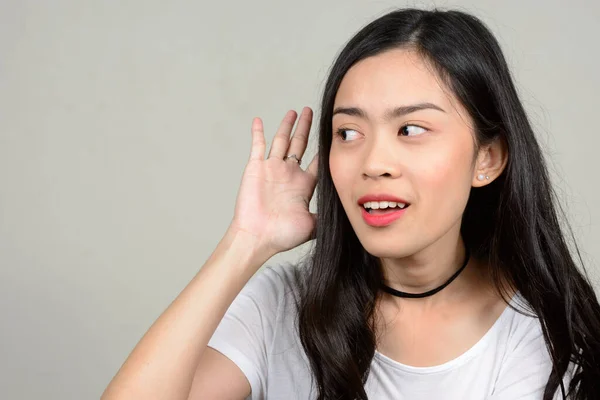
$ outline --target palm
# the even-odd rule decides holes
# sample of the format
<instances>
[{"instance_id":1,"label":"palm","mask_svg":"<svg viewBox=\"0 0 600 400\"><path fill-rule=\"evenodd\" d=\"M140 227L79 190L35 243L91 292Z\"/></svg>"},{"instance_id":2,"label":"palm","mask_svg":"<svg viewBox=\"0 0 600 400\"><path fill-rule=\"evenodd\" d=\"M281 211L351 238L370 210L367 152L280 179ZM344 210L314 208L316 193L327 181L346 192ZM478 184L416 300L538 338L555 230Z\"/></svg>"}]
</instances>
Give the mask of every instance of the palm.
<instances>
[{"instance_id":1,"label":"palm","mask_svg":"<svg viewBox=\"0 0 600 400\"><path fill-rule=\"evenodd\" d=\"M242 225L238 225L245 230L252 233L261 239L276 251L283 251L294 247L308 240L313 229L314 221L309 211L308 206L314 185L312 177L292 163L276 159L271 159L264 161L250 161L245 170L237 201L235 214Z\"/></svg>"},{"instance_id":2,"label":"palm","mask_svg":"<svg viewBox=\"0 0 600 400\"><path fill-rule=\"evenodd\" d=\"M233 223L234 228L248 232L258 239L260 246L270 249L274 253L287 250L306 242L310 238L315 226L315 216L309 212L309 205L316 183L316 164L314 159L306 172L292 160L284 161L280 154L271 156L265 160L257 133L253 131L253 153L245 169L237 198ZM290 120L286 117L271 149L271 153L281 152L278 146L283 147L285 136ZM294 136L308 135L309 122L301 120ZM304 149L293 151L302 154Z\"/></svg>"}]
</instances>

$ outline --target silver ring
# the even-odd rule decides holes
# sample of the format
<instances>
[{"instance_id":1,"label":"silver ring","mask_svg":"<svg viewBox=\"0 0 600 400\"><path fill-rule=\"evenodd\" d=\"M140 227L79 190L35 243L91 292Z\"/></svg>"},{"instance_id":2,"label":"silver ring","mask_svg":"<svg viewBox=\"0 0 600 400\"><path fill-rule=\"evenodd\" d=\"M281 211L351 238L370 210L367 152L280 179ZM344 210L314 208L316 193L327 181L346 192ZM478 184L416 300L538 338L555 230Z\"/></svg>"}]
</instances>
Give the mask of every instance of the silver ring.
<instances>
[{"instance_id":1,"label":"silver ring","mask_svg":"<svg viewBox=\"0 0 600 400\"><path fill-rule=\"evenodd\" d=\"M285 161L287 161L287 159L292 158L296 160L298 164L301 164L301 159L298 159L296 155L297 154L291 154L293 155L289 155L284 158Z\"/></svg>"}]
</instances>

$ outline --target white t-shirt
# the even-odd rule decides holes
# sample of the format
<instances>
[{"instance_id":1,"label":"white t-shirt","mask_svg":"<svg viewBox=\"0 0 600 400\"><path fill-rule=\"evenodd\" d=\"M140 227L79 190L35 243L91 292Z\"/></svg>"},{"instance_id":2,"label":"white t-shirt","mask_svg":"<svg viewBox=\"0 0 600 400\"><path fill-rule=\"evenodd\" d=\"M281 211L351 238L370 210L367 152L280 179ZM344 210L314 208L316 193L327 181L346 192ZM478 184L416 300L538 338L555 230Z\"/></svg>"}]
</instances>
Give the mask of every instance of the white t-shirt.
<instances>
[{"instance_id":1,"label":"white t-shirt","mask_svg":"<svg viewBox=\"0 0 600 400\"><path fill-rule=\"evenodd\" d=\"M541 399L551 370L551 361L542 334L539 320L519 313L508 306L492 327L474 346L458 357L440 365L429 367L414 367L397 362L376 351L365 387L369 399L443 400L536 400ZM246 376L251 386L250 400L268 400L317 399L316 390L311 380L312 374L296 329L296 309L293 292L297 286L291 265L265 266L255 274L232 303L208 344L234 362ZM511 303L526 304L518 293Z\"/></svg>"}]
</instances>

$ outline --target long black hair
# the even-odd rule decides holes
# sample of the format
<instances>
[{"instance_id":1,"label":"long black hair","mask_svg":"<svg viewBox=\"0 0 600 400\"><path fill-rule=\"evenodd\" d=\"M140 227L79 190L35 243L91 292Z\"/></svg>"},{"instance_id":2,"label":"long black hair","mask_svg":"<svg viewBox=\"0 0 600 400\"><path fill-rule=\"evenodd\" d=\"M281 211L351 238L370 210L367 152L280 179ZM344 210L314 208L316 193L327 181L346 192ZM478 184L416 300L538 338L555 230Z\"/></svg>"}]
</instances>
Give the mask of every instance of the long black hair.
<instances>
[{"instance_id":1,"label":"long black hair","mask_svg":"<svg viewBox=\"0 0 600 400\"><path fill-rule=\"evenodd\" d=\"M332 115L335 96L345 74L358 61L391 49L406 48L414 50L434 67L435 71L468 111L475 124L475 141L479 147L501 138L508 146L508 163L500 176L487 186L472 189L462 220L461 234L471 253L489 264L496 287L508 304L507 287L519 291L539 319L553 365L545 390L544 399L550 400L556 391L575 399L600 399L600 305L589 280L577 267L583 264L575 243L571 254L560 223L557 213L558 201L552 188L542 153L524 109L520 101L500 46L490 31L478 18L460 11L404 9L391 12L366 25L344 47L331 68L324 90L320 112L317 193L318 216L314 246L309 255L310 265L301 279L297 327L316 382L320 400L368 399L364 388L376 347L375 307L383 277L378 259L363 248L350 224L333 184L328 163L332 138ZM563 378L572 360L576 368L568 389L563 386Z\"/></svg>"}]
</instances>

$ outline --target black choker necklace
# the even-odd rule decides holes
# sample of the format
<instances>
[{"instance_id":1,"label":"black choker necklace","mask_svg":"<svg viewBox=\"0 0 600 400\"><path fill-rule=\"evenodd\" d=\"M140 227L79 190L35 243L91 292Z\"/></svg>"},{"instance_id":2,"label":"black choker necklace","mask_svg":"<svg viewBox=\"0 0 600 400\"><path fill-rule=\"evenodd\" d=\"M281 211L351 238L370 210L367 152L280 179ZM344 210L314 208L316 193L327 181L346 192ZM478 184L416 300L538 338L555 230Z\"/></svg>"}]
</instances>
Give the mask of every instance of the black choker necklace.
<instances>
[{"instance_id":1,"label":"black choker necklace","mask_svg":"<svg viewBox=\"0 0 600 400\"><path fill-rule=\"evenodd\" d=\"M382 283L382 289L386 292L393 295L398 297L409 298L421 298L433 295L440 291L450 284L464 269L468 263L470 256L469 248L465 248L465 259L463 264L460 269L453 274L445 283L438 287L426 292L416 294L399 291L388 286Z\"/></svg>"}]
</instances>

